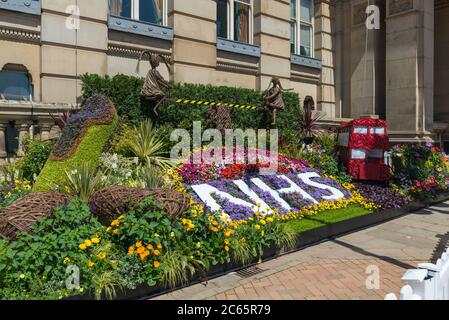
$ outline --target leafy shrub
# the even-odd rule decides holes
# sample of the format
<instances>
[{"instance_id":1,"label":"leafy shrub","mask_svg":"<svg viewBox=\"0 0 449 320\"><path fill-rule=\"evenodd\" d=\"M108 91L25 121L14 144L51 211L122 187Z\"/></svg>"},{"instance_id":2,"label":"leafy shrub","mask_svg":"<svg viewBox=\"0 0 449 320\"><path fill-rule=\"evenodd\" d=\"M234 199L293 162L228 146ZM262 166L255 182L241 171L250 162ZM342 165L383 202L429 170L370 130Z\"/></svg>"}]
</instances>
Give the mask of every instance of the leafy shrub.
<instances>
[{"instance_id":1,"label":"leafy shrub","mask_svg":"<svg viewBox=\"0 0 449 320\"><path fill-rule=\"evenodd\" d=\"M393 163L393 184L399 186L401 191L419 200L425 200L429 198L435 197L440 193L448 189L449 175L449 163L447 155L442 152L438 147L434 147L430 144L424 145L409 144L407 145L395 145L391 151Z\"/></svg>"},{"instance_id":2,"label":"leafy shrub","mask_svg":"<svg viewBox=\"0 0 449 320\"><path fill-rule=\"evenodd\" d=\"M20 168L22 173L22 178L29 181L34 181L37 176L39 175L47 160L50 154L52 147L52 142L44 142L39 140L33 139L27 136L22 141L24 152L24 156L19 160L17 164Z\"/></svg>"},{"instance_id":3,"label":"leafy shrub","mask_svg":"<svg viewBox=\"0 0 449 320\"><path fill-rule=\"evenodd\" d=\"M8 182L14 181L19 179L23 179L23 173L22 168L20 162L21 161L16 159L13 161L5 163L0 166L0 171L4 182L5 181L10 181Z\"/></svg>"},{"instance_id":4,"label":"leafy shrub","mask_svg":"<svg viewBox=\"0 0 449 320\"><path fill-rule=\"evenodd\" d=\"M116 106L119 116L129 123L135 125L144 116L150 115L151 105L140 97L140 91L143 84L143 79L130 76L118 75L112 77L86 74L81 77L83 82L82 89L84 100L95 94L101 94L109 97ZM175 83L170 95L171 98L178 98L199 100L232 103L242 105L262 106L261 93L255 90L220 86ZM205 130L207 126L206 119L207 107L195 107L179 105L168 101L161 105L159 115L155 120L158 127L165 125L169 127L191 129L193 121L202 121ZM300 131L299 122L301 111L299 97L295 92L285 92L284 97L286 110L278 113L277 121L283 143L297 143L292 136L292 132ZM260 110L245 110L232 107L231 112L232 124L234 128L266 128L264 113Z\"/></svg>"},{"instance_id":5,"label":"leafy shrub","mask_svg":"<svg viewBox=\"0 0 449 320\"><path fill-rule=\"evenodd\" d=\"M94 275L113 270L111 263L118 258L116 250L109 241L103 227L91 214L88 205L78 200L72 200L67 206L63 206L55 210L52 217L39 220L33 228L33 232L29 234L23 233L19 235L18 240L4 245L0 256L0 287L4 289L0 292L0 296L7 299L24 296L28 292L38 296L45 296L52 297L55 290L61 297L81 292L66 289L66 280L71 273L67 272L67 267L72 264L80 269L80 284L83 289L94 289L95 287L92 281Z\"/></svg>"},{"instance_id":6,"label":"leafy shrub","mask_svg":"<svg viewBox=\"0 0 449 320\"><path fill-rule=\"evenodd\" d=\"M129 185L133 180L136 164L133 159L124 157L118 154L103 153L100 158L99 166L98 170L104 174L108 185Z\"/></svg>"},{"instance_id":7,"label":"leafy shrub","mask_svg":"<svg viewBox=\"0 0 449 320\"><path fill-rule=\"evenodd\" d=\"M133 157L133 153L131 149L131 139L138 133L135 127L130 126L126 123L122 123L116 132L111 142L109 153L116 154L126 157Z\"/></svg>"}]
</instances>

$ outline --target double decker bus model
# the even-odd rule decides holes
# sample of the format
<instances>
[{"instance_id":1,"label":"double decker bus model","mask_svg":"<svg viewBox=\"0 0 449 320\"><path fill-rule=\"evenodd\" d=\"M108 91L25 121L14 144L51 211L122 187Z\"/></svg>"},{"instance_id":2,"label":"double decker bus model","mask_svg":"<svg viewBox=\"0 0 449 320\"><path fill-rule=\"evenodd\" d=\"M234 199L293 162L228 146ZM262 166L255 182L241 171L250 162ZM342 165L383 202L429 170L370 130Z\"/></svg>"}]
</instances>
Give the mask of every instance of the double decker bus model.
<instances>
[{"instance_id":1,"label":"double decker bus model","mask_svg":"<svg viewBox=\"0 0 449 320\"><path fill-rule=\"evenodd\" d=\"M342 124L338 130L338 144L339 160L345 170L354 180L387 181L390 179L390 167L386 162L386 154L390 146L386 122L382 120L370 118L362 118Z\"/></svg>"}]
</instances>

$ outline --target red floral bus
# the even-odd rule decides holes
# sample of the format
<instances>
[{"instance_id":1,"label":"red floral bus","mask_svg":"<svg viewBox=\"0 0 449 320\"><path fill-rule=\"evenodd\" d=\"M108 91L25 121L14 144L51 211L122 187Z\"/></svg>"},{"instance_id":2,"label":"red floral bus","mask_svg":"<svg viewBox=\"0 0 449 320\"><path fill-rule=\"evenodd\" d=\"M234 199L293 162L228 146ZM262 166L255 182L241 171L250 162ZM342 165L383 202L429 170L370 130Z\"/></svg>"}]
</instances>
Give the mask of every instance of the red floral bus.
<instances>
[{"instance_id":1,"label":"red floral bus","mask_svg":"<svg viewBox=\"0 0 449 320\"><path fill-rule=\"evenodd\" d=\"M338 142L339 160L346 172L355 180L388 181L390 177L390 167L386 162L385 156L389 148L389 140L386 122L383 120L368 118L362 118L345 123L340 126L338 130Z\"/></svg>"}]
</instances>

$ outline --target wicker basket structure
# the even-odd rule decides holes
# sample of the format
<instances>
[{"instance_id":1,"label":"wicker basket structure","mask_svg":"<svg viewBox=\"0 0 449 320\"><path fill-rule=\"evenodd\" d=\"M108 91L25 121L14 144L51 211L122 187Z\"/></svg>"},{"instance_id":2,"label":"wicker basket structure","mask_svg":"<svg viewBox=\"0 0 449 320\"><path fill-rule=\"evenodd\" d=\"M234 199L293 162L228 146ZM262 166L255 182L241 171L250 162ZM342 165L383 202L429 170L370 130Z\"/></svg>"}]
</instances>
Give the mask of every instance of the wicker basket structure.
<instances>
[{"instance_id":1,"label":"wicker basket structure","mask_svg":"<svg viewBox=\"0 0 449 320\"><path fill-rule=\"evenodd\" d=\"M148 190L122 186L114 186L101 189L91 196L89 200L89 204L92 212L100 221L103 225L109 225L114 220L116 216L134 208L139 203L149 197L153 197L156 203L160 204L165 211L171 215L179 216L185 211L189 209L190 203L189 197L178 191L165 189L158 189ZM148 208L149 210L156 208Z\"/></svg>"},{"instance_id":2,"label":"wicker basket structure","mask_svg":"<svg viewBox=\"0 0 449 320\"><path fill-rule=\"evenodd\" d=\"M30 232L32 227L39 218L44 217L48 217L52 214L52 209L60 206L68 202L71 197L67 194L51 192L36 192L34 193L30 193L12 203L11 205L0 210L0 237L11 240L15 239L18 232L24 231L26 232Z\"/></svg>"}]
</instances>

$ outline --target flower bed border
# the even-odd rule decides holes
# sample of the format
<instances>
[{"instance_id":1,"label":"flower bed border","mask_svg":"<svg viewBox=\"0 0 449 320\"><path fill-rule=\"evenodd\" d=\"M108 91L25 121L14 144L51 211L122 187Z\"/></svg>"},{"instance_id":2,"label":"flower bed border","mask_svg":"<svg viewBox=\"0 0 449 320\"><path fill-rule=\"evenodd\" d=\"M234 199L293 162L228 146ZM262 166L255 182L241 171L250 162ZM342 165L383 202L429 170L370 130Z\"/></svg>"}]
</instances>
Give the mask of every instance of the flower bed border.
<instances>
[{"instance_id":1,"label":"flower bed border","mask_svg":"<svg viewBox=\"0 0 449 320\"><path fill-rule=\"evenodd\" d=\"M418 202L413 202L401 209L389 209L346 220L320 227L300 233L295 248L285 251L268 247L264 250L263 261L271 260L280 256L298 251L310 246L318 244L348 234L352 233L405 216L420 210L443 202L449 200L449 193L446 193L433 200L424 203ZM160 285L153 287L144 284L133 290L128 290L120 291L114 300L132 300L130 299L144 300L197 284L203 281L209 280L258 264L255 258L251 264L244 266L234 263L214 266L207 272L207 279L201 278L197 276L192 279L188 285L178 287L174 289L169 289ZM65 300L93 300L93 297L89 294L67 297Z\"/></svg>"}]
</instances>

